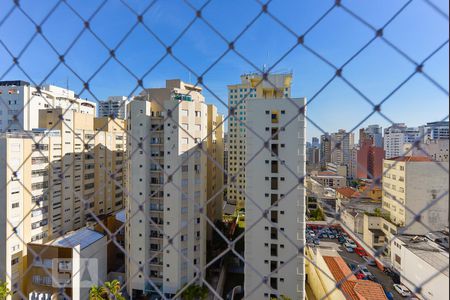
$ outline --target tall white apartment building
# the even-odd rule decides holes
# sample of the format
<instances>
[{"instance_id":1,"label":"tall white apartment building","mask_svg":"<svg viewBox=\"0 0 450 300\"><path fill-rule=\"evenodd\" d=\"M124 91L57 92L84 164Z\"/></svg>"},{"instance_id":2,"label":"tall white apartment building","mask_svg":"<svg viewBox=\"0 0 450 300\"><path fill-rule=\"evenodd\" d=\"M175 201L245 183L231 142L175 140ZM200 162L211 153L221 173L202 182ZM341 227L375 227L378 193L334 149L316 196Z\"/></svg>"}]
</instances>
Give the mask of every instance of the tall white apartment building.
<instances>
[{"instance_id":1,"label":"tall white apartment building","mask_svg":"<svg viewBox=\"0 0 450 300\"><path fill-rule=\"evenodd\" d=\"M99 101L98 106L98 116L101 117L112 117L122 119L126 119L126 112L127 104L129 103L129 99L127 97L123 96L110 96L104 101Z\"/></svg>"},{"instance_id":2,"label":"tall white apartment building","mask_svg":"<svg viewBox=\"0 0 450 300\"><path fill-rule=\"evenodd\" d=\"M52 85L44 85L39 89L30 85L27 81L0 81L0 132L29 131L38 127L39 121L39 116L38 112L40 109L55 108L61 108L65 110L70 110L95 116L96 112L96 103L79 98L73 91Z\"/></svg>"},{"instance_id":3,"label":"tall white apartment building","mask_svg":"<svg viewBox=\"0 0 450 300\"><path fill-rule=\"evenodd\" d=\"M248 120L246 111L247 103L260 99L270 99L274 98L279 99L290 97L291 91L292 73L278 74L269 74L267 80L264 80L261 74L242 74L240 83L228 86L228 104L230 117L229 122L228 166L228 202L232 203L236 203L239 207L243 207L245 198L243 192L245 189L245 181L246 147L245 143L246 135L248 131L245 124ZM234 183L230 180L235 178Z\"/></svg>"},{"instance_id":4,"label":"tall white apartment building","mask_svg":"<svg viewBox=\"0 0 450 300\"><path fill-rule=\"evenodd\" d=\"M419 128L413 127L407 127L404 123L395 124L384 129L384 142L385 158L387 159L396 157L401 156L405 154L405 144L409 143L413 144L420 137L420 133Z\"/></svg>"},{"instance_id":5,"label":"tall white apartment building","mask_svg":"<svg viewBox=\"0 0 450 300\"><path fill-rule=\"evenodd\" d=\"M116 185L124 187L122 172L123 154L125 150L125 135L123 131L112 132L95 132L93 115L80 113L70 110L64 114L64 122L60 122L63 108L39 110L40 130L35 132L19 132L3 133L0 138L0 180L2 188L0 192L0 274L0 280L6 280L12 290L24 289L23 275L26 269L27 243L45 243L67 232L81 228L92 218L91 212L96 215L104 215L123 209L123 194L121 189L112 188L112 179L103 174L116 173ZM16 293L12 299L20 299L20 294Z\"/></svg>"},{"instance_id":6,"label":"tall white apartment building","mask_svg":"<svg viewBox=\"0 0 450 300\"><path fill-rule=\"evenodd\" d=\"M248 124L255 132L248 131L246 138L247 151L246 156L247 160L256 157L246 167L246 197L245 201L246 225L249 229L245 234L245 278L244 287L245 299L250 300L273 299L283 295L293 299L305 299L305 277L304 256L299 252L299 248L305 246L305 189L299 180L305 176L306 137L305 122L305 116L299 113L299 109L290 101L286 99L261 100L247 102L247 112ZM304 98L292 99L301 107L306 104ZM262 139L268 140L273 136L266 148ZM265 211L270 222L266 219L260 219ZM264 281L262 276L267 276L267 284L260 284Z\"/></svg>"},{"instance_id":7,"label":"tall white apartment building","mask_svg":"<svg viewBox=\"0 0 450 300\"><path fill-rule=\"evenodd\" d=\"M222 130L210 131L208 121L216 122L221 119L211 114L217 114L216 109L209 109L203 97L201 88L178 80L167 80L166 87L146 89L128 105L127 123L129 135L129 158L128 173L130 193L127 202L126 248L128 252L126 259L127 290L133 300L143 294L156 294L156 288L168 296L173 295L186 284L198 276L205 276L198 273L206 264L207 221L204 214L212 215L205 208L209 191L220 190L218 178L213 172L222 172L219 167L208 170L208 159L206 153L200 150L200 146L205 152L222 141ZM211 146L207 138L208 134L221 135L210 140L215 141ZM223 202L220 195L212 201Z\"/></svg>"}]
</instances>

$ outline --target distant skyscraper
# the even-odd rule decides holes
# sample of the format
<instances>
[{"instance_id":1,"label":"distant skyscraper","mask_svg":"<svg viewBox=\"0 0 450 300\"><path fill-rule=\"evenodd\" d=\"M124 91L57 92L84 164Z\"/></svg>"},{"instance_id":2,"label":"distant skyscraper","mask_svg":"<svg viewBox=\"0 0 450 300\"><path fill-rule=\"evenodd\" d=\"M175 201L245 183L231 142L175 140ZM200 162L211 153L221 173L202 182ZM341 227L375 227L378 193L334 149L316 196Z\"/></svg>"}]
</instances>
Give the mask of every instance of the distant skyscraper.
<instances>
[{"instance_id":1,"label":"distant skyscraper","mask_svg":"<svg viewBox=\"0 0 450 300\"><path fill-rule=\"evenodd\" d=\"M112 117L122 119L126 119L126 112L127 104L130 100L126 97L124 96L110 96L104 101L99 101L98 107L99 117Z\"/></svg>"},{"instance_id":2,"label":"distant skyscraper","mask_svg":"<svg viewBox=\"0 0 450 300\"><path fill-rule=\"evenodd\" d=\"M351 161L351 150L354 145L354 133L347 133L345 130L341 129L336 133L331 133L331 162L339 166L349 166Z\"/></svg>"},{"instance_id":3,"label":"distant skyscraper","mask_svg":"<svg viewBox=\"0 0 450 300\"><path fill-rule=\"evenodd\" d=\"M291 89L292 73L280 74L269 74L267 81L263 79L261 74L253 73L255 74L242 74L240 83L228 86L228 92L229 96L228 105L230 111L229 126L228 181L229 179L228 196L229 203L236 203L239 207L243 207L245 198L243 194L245 187L246 146L245 139L248 132L244 123L248 121L246 113L246 106L248 102L260 99L280 99L290 97ZM235 182L229 182L232 177L235 177Z\"/></svg>"},{"instance_id":4,"label":"distant skyscraper","mask_svg":"<svg viewBox=\"0 0 450 300\"><path fill-rule=\"evenodd\" d=\"M320 142L319 138L315 137L312 138L311 146L314 148L316 148L320 146Z\"/></svg>"},{"instance_id":5,"label":"distant skyscraper","mask_svg":"<svg viewBox=\"0 0 450 300\"><path fill-rule=\"evenodd\" d=\"M281 294L292 299L305 299L305 265L303 253L298 250L305 245L305 190L303 185L299 185L299 178L305 177L305 119L303 115L298 115L298 110L288 99L275 99L251 101L247 103L248 126L254 129L248 132L246 137L247 153L247 160L255 156L256 163L250 163L246 169L246 194L245 207L246 215L245 219L247 226L252 226L245 234L245 243L244 298L248 300L279 299ZM299 107L305 105L305 98L293 99ZM267 211L267 217L271 222L260 217L262 213L258 206ZM260 136L265 140L269 140L269 149L265 148ZM262 279L259 274L267 277L267 284L261 284Z\"/></svg>"},{"instance_id":6,"label":"distant skyscraper","mask_svg":"<svg viewBox=\"0 0 450 300\"><path fill-rule=\"evenodd\" d=\"M320 145L320 156L321 166L324 167L325 167L327 163L331 162L331 154L332 146L331 139L330 135L326 134L321 136Z\"/></svg>"},{"instance_id":7,"label":"distant skyscraper","mask_svg":"<svg viewBox=\"0 0 450 300\"><path fill-rule=\"evenodd\" d=\"M383 134L382 127L378 125L370 125L366 128L360 130L360 141L365 139L367 138L371 138L372 140L372 145L376 147L383 147ZM363 135L361 138L361 134Z\"/></svg>"},{"instance_id":8,"label":"distant skyscraper","mask_svg":"<svg viewBox=\"0 0 450 300\"><path fill-rule=\"evenodd\" d=\"M357 166L356 164L357 172L357 178L363 178L374 179L381 178L382 174L382 167L384 156L384 150L382 146L382 142L381 129L378 125L372 125L365 129L360 129L359 138L359 144L357 152Z\"/></svg>"}]
</instances>

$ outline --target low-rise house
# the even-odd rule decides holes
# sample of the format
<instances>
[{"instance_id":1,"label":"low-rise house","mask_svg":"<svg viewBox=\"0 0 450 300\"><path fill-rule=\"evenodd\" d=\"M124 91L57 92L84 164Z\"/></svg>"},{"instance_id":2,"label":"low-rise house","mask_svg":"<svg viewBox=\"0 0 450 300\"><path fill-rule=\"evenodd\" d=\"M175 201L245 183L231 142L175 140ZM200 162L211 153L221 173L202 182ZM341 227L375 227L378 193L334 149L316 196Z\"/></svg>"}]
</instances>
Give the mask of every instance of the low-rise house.
<instances>
[{"instance_id":1,"label":"low-rise house","mask_svg":"<svg viewBox=\"0 0 450 300\"><path fill-rule=\"evenodd\" d=\"M88 228L82 228L44 244L40 244L28 243L28 270L25 280L26 292L29 296L29 300L48 299L64 299L81 300L88 299L90 288L94 285L102 285L107 279L107 239L105 235Z\"/></svg>"}]
</instances>

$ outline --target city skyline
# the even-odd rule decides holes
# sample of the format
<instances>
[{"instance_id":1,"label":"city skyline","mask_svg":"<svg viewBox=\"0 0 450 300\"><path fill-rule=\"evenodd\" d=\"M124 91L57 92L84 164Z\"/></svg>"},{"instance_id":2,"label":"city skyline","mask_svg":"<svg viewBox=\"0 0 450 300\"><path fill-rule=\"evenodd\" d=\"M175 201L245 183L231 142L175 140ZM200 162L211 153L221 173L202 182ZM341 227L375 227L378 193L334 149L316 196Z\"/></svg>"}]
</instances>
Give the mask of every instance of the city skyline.
<instances>
[{"instance_id":1,"label":"city skyline","mask_svg":"<svg viewBox=\"0 0 450 300\"><path fill-rule=\"evenodd\" d=\"M140 300L171 299L301 300L306 299L349 300L449 299L449 222L448 218L449 134L449 3L443 0L354 1L348 0L144 0L44 0L0 0L0 182L0 252L0 298L9 300L94 299Z\"/></svg>"}]
</instances>

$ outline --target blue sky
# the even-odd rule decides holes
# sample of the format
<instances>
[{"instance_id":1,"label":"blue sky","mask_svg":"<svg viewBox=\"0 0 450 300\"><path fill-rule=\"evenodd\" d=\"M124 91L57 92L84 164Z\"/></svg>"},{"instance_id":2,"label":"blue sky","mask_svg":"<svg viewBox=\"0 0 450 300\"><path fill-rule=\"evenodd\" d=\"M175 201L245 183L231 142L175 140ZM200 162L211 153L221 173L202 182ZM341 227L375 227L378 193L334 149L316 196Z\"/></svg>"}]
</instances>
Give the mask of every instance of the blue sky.
<instances>
[{"instance_id":1,"label":"blue sky","mask_svg":"<svg viewBox=\"0 0 450 300\"><path fill-rule=\"evenodd\" d=\"M27 74L38 84L54 69L45 82L65 86L69 81L69 87L77 92L82 91L82 83L78 77L87 80L95 74L89 82L92 94L86 91L80 95L92 99L103 99L110 95L129 95L136 86L136 79L114 60L110 60L97 74L97 70L108 59L109 51L105 48L114 48L136 22L136 16L118 0L109 0L90 23L93 32L104 42L105 47L88 31L84 32L65 57L68 67L58 64L58 56L41 36L37 36L18 60L26 75L17 66L7 72L12 60L2 43L17 57L35 31L35 27L18 8L4 21L5 15L13 5L12 1L0 0L0 80L27 79ZM343 69L344 77L374 102L380 102L414 71L415 66L396 52L381 39L377 39ZM448 19L440 15L422 0L415 0L384 30L384 36L418 63L449 39ZM329 13L324 20L305 36L305 45L335 65L340 66L373 37L373 31L353 18L343 8L336 8ZM449 108L448 96L420 74L416 74L382 106L382 111L390 120L414 126L447 117ZM308 105L308 116L325 131L332 132L340 128L350 130L372 111L372 107L342 80L337 78ZM235 46L238 52L260 68L265 64L271 66L296 44L296 38L267 15L263 15L240 37ZM201 20L197 20L173 47L173 54L195 72L202 73L227 50L227 44ZM294 75L292 96L312 98L336 71L300 45L283 59L273 71L292 71ZM259 12L261 7L256 0L213 0L203 9L203 17L228 40L234 39ZM166 44L171 44L194 18L194 11L183 0L159 0L144 13L144 23ZM143 26L138 25L116 50L117 59L137 76L142 77L165 53L165 49ZM333 5L334 1L318 0L297 1L293 0L272 0L268 10L296 33L302 34ZM83 28L83 22L62 2L42 26L43 34L59 53L64 53ZM236 53L229 52L205 74L204 82L218 97L227 103L227 85L239 82L241 73L257 71ZM407 1L380 0L376 1L343 1L346 6L376 28L382 27ZM181 78L182 80L195 82L196 77L172 57L167 56L143 79L146 87L163 87L165 79ZM446 43L424 66L424 71L447 91L449 79L449 49ZM24 11L38 24L58 1L28 1L20 1ZM102 1L66 0L86 20ZM150 1L128 0L128 4L140 14ZM388 121L375 114L360 126L374 124L389 125ZM215 103L221 112L226 113L227 108L206 90L207 102ZM448 0L432 0L434 4L448 15ZM309 137L321 135L320 130L309 123L308 128ZM206 1L189 0L194 7L201 7Z\"/></svg>"}]
</instances>

